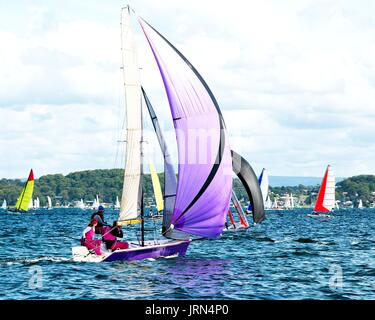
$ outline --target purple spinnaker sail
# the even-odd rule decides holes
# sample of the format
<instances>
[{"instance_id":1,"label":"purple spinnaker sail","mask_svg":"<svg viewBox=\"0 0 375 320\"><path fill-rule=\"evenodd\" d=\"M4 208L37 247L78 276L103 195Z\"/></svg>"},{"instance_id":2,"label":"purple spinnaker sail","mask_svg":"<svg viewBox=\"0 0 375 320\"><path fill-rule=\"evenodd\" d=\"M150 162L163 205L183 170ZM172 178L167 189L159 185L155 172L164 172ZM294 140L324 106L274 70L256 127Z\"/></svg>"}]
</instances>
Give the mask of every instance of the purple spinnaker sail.
<instances>
[{"instance_id":1,"label":"purple spinnaker sail","mask_svg":"<svg viewBox=\"0 0 375 320\"><path fill-rule=\"evenodd\" d=\"M175 229L197 236L212 238L219 236L223 229L230 204L232 185L232 172L231 155L225 125L219 108L215 98L205 82L198 72L180 52L166 39L157 31L143 20L139 19L141 25L157 62L165 87L173 119L177 139L179 163L178 168L178 179L176 199L172 219L172 224Z\"/></svg>"}]
</instances>

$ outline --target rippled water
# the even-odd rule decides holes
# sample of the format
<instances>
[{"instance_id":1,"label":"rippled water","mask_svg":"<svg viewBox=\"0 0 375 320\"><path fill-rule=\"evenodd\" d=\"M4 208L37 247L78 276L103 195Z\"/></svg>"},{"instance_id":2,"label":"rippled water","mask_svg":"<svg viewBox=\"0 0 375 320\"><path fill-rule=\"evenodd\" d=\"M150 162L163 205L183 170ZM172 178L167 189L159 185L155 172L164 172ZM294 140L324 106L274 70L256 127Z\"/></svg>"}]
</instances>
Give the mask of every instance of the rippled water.
<instances>
[{"instance_id":1,"label":"rippled water","mask_svg":"<svg viewBox=\"0 0 375 320\"><path fill-rule=\"evenodd\" d=\"M71 261L71 247L78 244L78 239L92 212L69 209L40 210L24 214L12 214L0 210L0 299L206 299L375 299L375 221L375 209L340 210L332 220L318 220L307 217L308 209L267 212L267 221L244 232L227 233L220 239L191 242L186 257L148 261L105 263L76 263ZM125 228L127 239L135 239L137 228ZM108 210L106 216L107 222L116 219L117 213ZM148 222L149 236L153 236L153 223Z\"/></svg>"}]
</instances>

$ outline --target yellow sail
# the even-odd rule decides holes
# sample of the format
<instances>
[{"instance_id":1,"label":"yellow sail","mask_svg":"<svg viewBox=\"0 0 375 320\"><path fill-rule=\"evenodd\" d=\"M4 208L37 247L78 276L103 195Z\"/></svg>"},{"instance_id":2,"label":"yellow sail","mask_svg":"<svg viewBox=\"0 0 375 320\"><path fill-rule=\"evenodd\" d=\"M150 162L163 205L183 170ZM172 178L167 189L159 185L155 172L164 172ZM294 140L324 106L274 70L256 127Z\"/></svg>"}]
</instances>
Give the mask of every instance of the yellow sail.
<instances>
[{"instance_id":1,"label":"yellow sail","mask_svg":"<svg viewBox=\"0 0 375 320\"><path fill-rule=\"evenodd\" d=\"M156 170L154 164L150 162L149 164L152 182L154 192L156 203L157 208L158 212L161 212L164 208L164 204L163 199L162 192L158 175L157 176Z\"/></svg>"},{"instance_id":2,"label":"yellow sail","mask_svg":"<svg viewBox=\"0 0 375 320\"><path fill-rule=\"evenodd\" d=\"M17 210L24 211L28 211L30 201L31 201L33 193L34 185L34 179L33 170L31 169L29 176L26 182L18 199L15 208Z\"/></svg>"}]
</instances>

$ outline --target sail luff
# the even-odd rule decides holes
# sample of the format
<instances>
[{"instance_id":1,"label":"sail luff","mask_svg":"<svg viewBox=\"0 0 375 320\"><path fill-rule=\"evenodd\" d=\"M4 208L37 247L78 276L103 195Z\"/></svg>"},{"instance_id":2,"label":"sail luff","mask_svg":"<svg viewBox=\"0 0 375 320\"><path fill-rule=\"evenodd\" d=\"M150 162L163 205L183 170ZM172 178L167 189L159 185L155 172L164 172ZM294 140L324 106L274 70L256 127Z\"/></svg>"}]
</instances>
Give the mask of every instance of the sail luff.
<instances>
[{"instance_id":1,"label":"sail luff","mask_svg":"<svg viewBox=\"0 0 375 320\"><path fill-rule=\"evenodd\" d=\"M125 97L126 131L126 146L125 169L119 220L129 220L134 219L139 216L140 212L141 192L141 159L142 127L141 89L135 41L132 29L129 8L122 8L121 20L122 59Z\"/></svg>"}]
</instances>

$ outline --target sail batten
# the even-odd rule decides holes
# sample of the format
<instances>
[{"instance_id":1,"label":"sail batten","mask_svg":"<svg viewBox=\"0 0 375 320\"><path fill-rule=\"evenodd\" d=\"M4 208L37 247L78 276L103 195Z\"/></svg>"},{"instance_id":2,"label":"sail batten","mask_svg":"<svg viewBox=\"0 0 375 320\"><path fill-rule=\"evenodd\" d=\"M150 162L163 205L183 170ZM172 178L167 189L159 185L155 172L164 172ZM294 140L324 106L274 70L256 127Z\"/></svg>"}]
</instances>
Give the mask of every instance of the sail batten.
<instances>
[{"instance_id":1,"label":"sail batten","mask_svg":"<svg viewBox=\"0 0 375 320\"><path fill-rule=\"evenodd\" d=\"M219 236L224 226L230 202L232 184L231 169L231 156L224 121L219 107L216 100L208 86L199 73L185 57L164 37L146 22L138 18L153 53L160 71L168 99L176 134L179 161L176 199L171 224L171 228L193 235L205 237L215 237ZM201 151L195 142L203 136L205 144Z\"/></svg>"}]
</instances>

